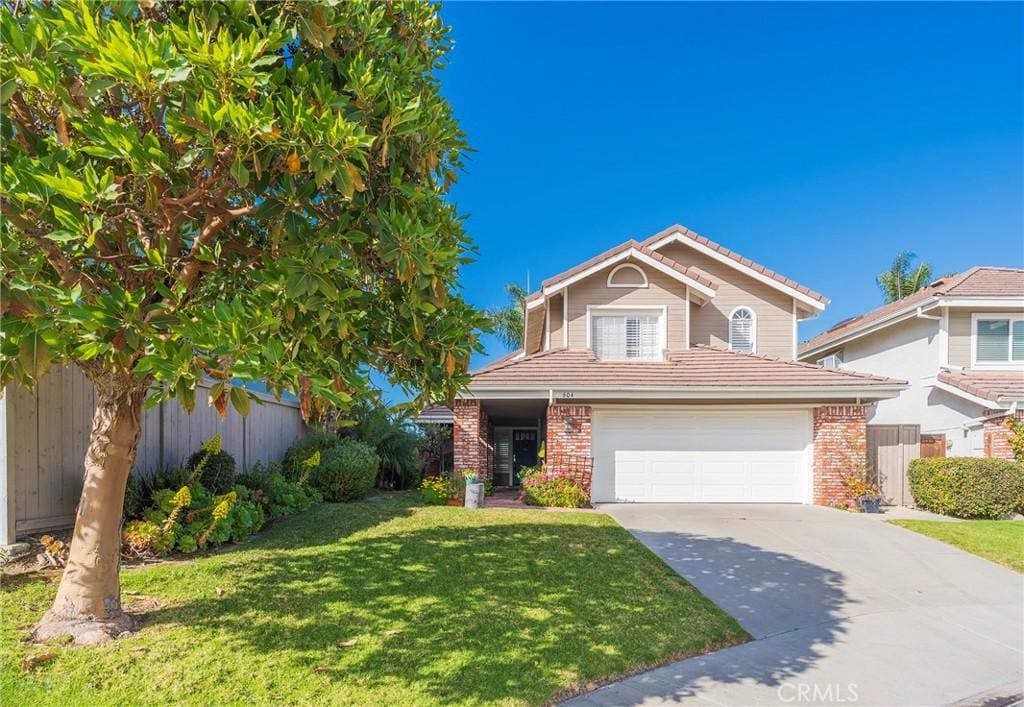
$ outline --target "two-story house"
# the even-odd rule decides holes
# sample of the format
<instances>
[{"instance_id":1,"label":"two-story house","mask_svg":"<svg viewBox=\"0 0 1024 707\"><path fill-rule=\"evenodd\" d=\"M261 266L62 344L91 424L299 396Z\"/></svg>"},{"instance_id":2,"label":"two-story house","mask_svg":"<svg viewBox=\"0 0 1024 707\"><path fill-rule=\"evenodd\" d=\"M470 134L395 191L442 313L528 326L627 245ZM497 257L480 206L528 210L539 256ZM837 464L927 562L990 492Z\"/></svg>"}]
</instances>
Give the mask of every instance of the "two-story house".
<instances>
[{"instance_id":1,"label":"two-story house","mask_svg":"<svg viewBox=\"0 0 1024 707\"><path fill-rule=\"evenodd\" d=\"M893 432L898 428L922 439L921 451L927 454L1012 458L1005 421L1008 414L1022 415L1017 406L1024 404L1024 270L998 267L975 267L959 274L942 278L910 296L843 322L804 343L799 350L800 360L848 371L858 371L906 379L910 386L896 398L881 401L867 412L869 428Z\"/></svg>"},{"instance_id":2,"label":"two-story house","mask_svg":"<svg viewBox=\"0 0 1024 707\"><path fill-rule=\"evenodd\" d=\"M906 384L887 377L796 362L798 321L821 314L828 302L824 296L680 226L673 226L642 242L630 240L542 283L526 300L524 349L475 372L468 390L453 406L455 469L472 466L502 485L516 485L518 468L536 463L539 444L544 441L549 468L592 467L592 500L599 502L776 502L834 504L847 499L843 477L865 465L867 406L897 396Z\"/></svg>"}]
</instances>

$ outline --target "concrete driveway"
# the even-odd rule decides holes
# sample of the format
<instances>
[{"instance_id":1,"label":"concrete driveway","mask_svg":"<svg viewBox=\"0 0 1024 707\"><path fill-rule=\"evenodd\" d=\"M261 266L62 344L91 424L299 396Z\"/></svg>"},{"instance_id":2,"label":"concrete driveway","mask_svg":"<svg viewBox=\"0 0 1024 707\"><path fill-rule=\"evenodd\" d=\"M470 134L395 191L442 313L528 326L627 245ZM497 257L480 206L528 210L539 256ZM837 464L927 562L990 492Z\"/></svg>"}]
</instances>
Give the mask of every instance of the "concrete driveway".
<instances>
[{"instance_id":1,"label":"concrete driveway","mask_svg":"<svg viewBox=\"0 0 1024 707\"><path fill-rule=\"evenodd\" d=\"M869 705L1012 704L1021 692L1024 655L1024 579L1020 574L926 537L882 522L877 518L816 507L783 505L725 505L615 504L602 508L740 623L754 638L752 642L634 676L572 701L574 705L647 705L679 702L718 705L796 705L819 704Z\"/></svg>"}]
</instances>

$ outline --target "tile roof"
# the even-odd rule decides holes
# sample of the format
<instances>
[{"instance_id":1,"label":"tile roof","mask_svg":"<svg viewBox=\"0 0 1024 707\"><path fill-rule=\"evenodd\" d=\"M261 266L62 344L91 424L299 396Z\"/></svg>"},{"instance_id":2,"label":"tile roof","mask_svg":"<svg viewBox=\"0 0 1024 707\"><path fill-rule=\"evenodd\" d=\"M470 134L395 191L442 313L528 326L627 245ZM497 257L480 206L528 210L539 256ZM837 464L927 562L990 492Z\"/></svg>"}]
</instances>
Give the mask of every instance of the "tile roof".
<instances>
[{"instance_id":1,"label":"tile roof","mask_svg":"<svg viewBox=\"0 0 1024 707\"><path fill-rule=\"evenodd\" d=\"M869 324L883 320L888 316L919 306L937 296L987 296L991 297L1024 296L1024 270L989 266L977 266L961 273L937 280L917 292L856 317L841 322L829 330L806 341L799 348L800 353L816 348Z\"/></svg>"},{"instance_id":2,"label":"tile roof","mask_svg":"<svg viewBox=\"0 0 1024 707\"><path fill-rule=\"evenodd\" d=\"M531 301L541 297L544 288L552 287L588 269L614 257L630 249L634 249L646 256L713 290L717 288L717 284L693 268L687 267L647 247L635 240L631 239L615 247L595 256L576 266L543 281L541 289L530 294L525 300Z\"/></svg>"},{"instance_id":3,"label":"tile roof","mask_svg":"<svg viewBox=\"0 0 1024 707\"><path fill-rule=\"evenodd\" d=\"M758 355L741 353L708 346L696 346L684 351L667 353L665 361L599 361L591 350L553 349L520 359L492 365L473 373L471 385L573 386L730 388L853 387L892 387L905 382L874 375L833 369Z\"/></svg>"},{"instance_id":4,"label":"tile roof","mask_svg":"<svg viewBox=\"0 0 1024 707\"><path fill-rule=\"evenodd\" d=\"M1003 398L1024 398L1024 371L942 371L938 376L939 381L957 388L972 395L997 403Z\"/></svg>"},{"instance_id":5,"label":"tile roof","mask_svg":"<svg viewBox=\"0 0 1024 707\"><path fill-rule=\"evenodd\" d=\"M681 225L676 224L644 240L643 245L648 247L670 235L676 234L707 247L732 260L816 300L826 305L829 301L825 296L735 252Z\"/></svg>"}]
</instances>

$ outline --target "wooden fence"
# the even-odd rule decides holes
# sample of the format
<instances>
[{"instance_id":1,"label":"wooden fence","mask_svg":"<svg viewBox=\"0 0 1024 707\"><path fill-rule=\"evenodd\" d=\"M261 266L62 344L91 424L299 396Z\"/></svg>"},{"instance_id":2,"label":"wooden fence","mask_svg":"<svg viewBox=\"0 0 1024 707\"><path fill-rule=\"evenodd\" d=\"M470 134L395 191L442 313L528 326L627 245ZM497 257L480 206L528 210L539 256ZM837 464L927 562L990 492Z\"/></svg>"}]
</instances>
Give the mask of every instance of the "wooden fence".
<instances>
[{"instance_id":1,"label":"wooden fence","mask_svg":"<svg viewBox=\"0 0 1024 707\"><path fill-rule=\"evenodd\" d=\"M13 535L70 526L83 483L83 462L90 431L94 400L92 385L76 367L56 369L44 377L32 392L10 384L0 406L0 485L5 497L0 502L0 544L13 541ZM253 404L246 419L232 411L222 420L207 401L207 387L197 389L195 410L189 415L173 399L145 412L134 473L150 474L161 467L179 465L206 440L219 433L225 450L234 456L241 472L257 461L267 462L281 459L286 449L306 432L297 403L258 393L264 405Z\"/></svg>"}]
</instances>

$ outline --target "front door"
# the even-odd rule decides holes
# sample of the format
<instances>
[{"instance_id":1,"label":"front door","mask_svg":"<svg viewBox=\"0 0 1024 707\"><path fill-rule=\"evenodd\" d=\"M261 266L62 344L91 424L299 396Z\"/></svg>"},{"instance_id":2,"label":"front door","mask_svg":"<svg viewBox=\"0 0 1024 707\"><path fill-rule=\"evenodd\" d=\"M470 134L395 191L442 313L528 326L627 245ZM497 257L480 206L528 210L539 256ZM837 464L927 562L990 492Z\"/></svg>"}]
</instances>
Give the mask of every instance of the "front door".
<instances>
[{"instance_id":1,"label":"front door","mask_svg":"<svg viewBox=\"0 0 1024 707\"><path fill-rule=\"evenodd\" d=\"M524 467L531 467L536 465L538 461L538 434L536 430L514 429L512 435L512 452L513 456L512 471L512 486L520 485L519 470Z\"/></svg>"}]
</instances>

